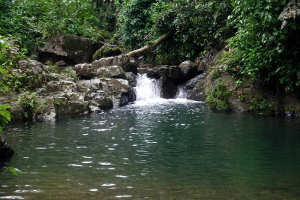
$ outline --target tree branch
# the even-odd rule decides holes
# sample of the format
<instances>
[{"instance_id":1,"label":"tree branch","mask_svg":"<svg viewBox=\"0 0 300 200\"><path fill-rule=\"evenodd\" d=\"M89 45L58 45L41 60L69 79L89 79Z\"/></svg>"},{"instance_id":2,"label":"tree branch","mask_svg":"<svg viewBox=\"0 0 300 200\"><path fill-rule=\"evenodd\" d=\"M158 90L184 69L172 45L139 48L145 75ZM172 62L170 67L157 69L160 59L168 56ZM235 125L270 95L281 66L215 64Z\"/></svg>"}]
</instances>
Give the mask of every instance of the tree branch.
<instances>
[{"instance_id":1,"label":"tree branch","mask_svg":"<svg viewBox=\"0 0 300 200\"><path fill-rule=\"evenodd\" d=\"M138 58L138 57L143 55L153 50L160 44L169 38L170 38L174 35L174 31L170 31L161 36L155 40L151 42L149 42L149 44L139 49L134 50L126 54L129 57Z\"/></svg>"}]
</instances>

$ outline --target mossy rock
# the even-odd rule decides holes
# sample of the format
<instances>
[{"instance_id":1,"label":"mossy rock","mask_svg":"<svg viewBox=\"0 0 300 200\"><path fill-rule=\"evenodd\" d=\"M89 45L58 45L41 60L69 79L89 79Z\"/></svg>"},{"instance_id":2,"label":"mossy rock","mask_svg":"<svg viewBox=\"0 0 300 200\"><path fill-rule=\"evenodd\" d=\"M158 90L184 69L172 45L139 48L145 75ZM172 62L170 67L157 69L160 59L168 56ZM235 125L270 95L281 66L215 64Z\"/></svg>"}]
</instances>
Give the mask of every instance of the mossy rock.
<instances>
[{"instance_id":1,"label":"mossy rock","mask_svg":"<svg viewBox=\"0 0 300 200\"><path fill-rule=\"evenodd\" d=\"M105 45L103 46L99 49L97 50L93 56L93 60L96 60L107 57L116 56L120 55L122 53L120 48L118 47L112 47Z\"/></svg>"},{"instance_id":2,"label":"mossy rock","mask_svg":"<svg viewBox=\"0 0 300 200\"><path fill-rule=\"evenodd\" d=\"M109 98L104 98L100 101L102 102L98 102L101 104L99 104L99 108L103 109L104 110L108 110L113 108L113 101Z\"/></svg>"}]
</instances>

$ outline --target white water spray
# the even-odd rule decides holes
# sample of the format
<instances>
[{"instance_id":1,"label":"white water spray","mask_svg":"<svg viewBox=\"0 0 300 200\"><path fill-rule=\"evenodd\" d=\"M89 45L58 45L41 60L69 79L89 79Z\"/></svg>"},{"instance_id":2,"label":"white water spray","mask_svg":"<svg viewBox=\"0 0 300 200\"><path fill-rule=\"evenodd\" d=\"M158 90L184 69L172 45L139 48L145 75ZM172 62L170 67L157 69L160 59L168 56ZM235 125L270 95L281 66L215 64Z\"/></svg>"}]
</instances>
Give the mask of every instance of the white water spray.
<instances>
[{"instance_id":1,"label":"white water spray","mask_svg":"<svg viewBox=\"0 0 300 200\"><path fill-rule=\"evenodd\" d=\"M137 101L151 101L161 99L161 85L159 80L157 79L151 79L146 76L146 74L139 74L137 80L137 84L135 90L136 88Z\"/></svg>"},{"instance_id":2,"label":"white water spray","mask_svg":"<svg viewBox=\"0 0 300 200\"><path fill-rule=\"evenodd\" d=\"M146 74L139 74L137 78L137 84L135 88L136 92L136 97L135 105L139 106L156 105L158 106L163 104L176 103L182 103L184 104L190 102L194 102L194 101L186 99L186 95L184 91L184 87L180 88L179 89L178 93L175 98L176 99L163 99L161 96L161 81L158 79L154 79L148 78Z\"/></svg>"}]
</instances>

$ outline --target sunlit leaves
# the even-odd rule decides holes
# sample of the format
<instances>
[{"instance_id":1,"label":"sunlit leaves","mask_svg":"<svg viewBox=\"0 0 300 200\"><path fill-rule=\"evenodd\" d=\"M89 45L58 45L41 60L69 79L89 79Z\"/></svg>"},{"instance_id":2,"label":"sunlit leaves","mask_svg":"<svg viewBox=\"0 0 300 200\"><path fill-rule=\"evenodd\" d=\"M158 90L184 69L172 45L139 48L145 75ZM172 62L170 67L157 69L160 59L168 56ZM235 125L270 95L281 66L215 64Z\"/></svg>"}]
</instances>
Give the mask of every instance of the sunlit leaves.
<instances>
[{"instance_id":1,"label":"sunlit leaves","mask_svg":"<svg viewBox=\"0 0 300 200\"><path fill-rule=\"evenodd\" d=\"M0 105L0 131L2 131L2 128L6 126L11 120L11 116L9 111L7 110L12 107L8 106L10 105L4 104L2 105Z\"/></svg>"}]
</instances>

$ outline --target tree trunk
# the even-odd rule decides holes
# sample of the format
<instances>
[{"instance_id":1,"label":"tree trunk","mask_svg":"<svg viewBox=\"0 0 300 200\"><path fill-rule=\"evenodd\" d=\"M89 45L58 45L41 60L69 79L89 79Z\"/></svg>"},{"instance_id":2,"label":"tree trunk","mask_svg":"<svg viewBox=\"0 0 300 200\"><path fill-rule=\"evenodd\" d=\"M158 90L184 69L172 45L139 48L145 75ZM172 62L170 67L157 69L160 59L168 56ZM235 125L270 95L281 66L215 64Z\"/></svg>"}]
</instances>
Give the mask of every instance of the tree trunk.
<instances>
[{"instance_id":1,"label":"tree trunk","mask_svg":"<svg viewBox=\"0 0 300 200\"><path fill-rule=\"evenodd\" d=\"M151 42L145 46L139 49L135 50L132 51L126 54L126 55L130 57L137 58L153 50L160 44L167 39L173 36L174 34L174 32L172 31L170 31L161 36L157 39Z\"/></svg>"}]
</instances>

